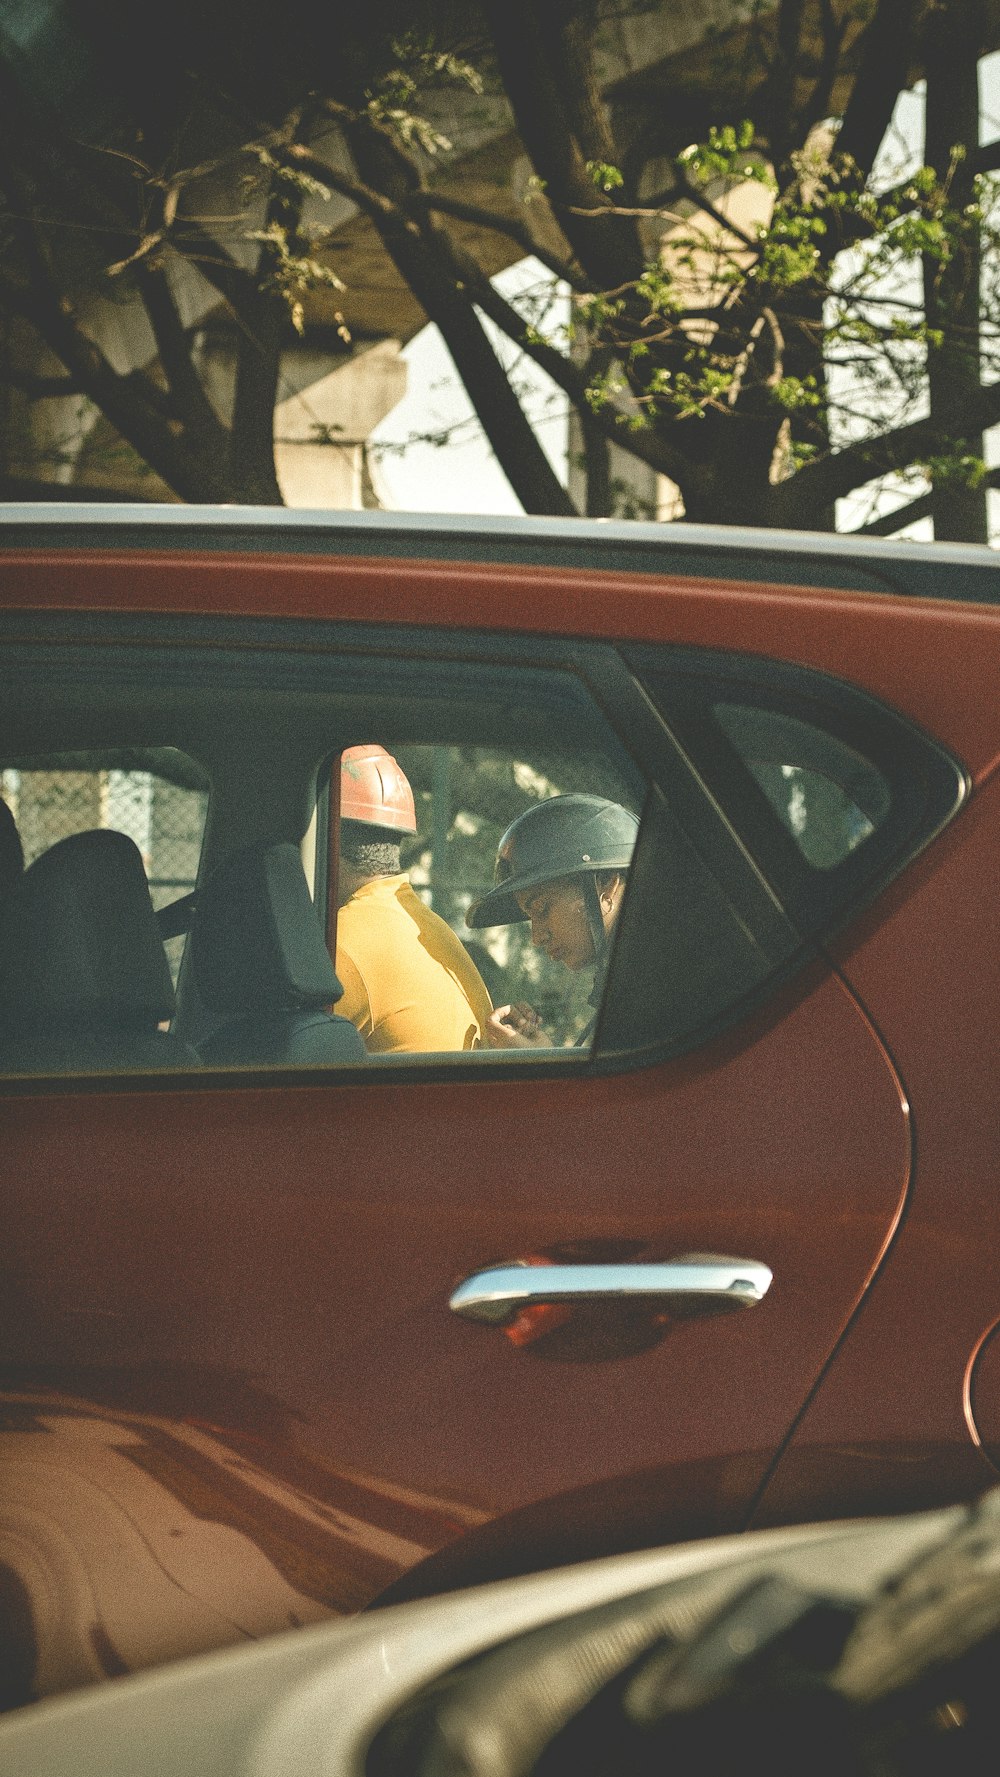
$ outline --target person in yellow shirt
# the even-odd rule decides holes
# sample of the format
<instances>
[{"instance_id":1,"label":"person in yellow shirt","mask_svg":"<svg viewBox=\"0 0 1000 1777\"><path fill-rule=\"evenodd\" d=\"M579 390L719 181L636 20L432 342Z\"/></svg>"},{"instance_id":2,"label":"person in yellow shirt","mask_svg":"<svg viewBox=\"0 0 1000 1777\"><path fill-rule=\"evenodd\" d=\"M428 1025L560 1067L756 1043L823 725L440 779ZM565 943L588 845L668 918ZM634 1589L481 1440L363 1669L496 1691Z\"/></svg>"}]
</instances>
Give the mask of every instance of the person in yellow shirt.
<instances>
[{"instance_id":1,"label":"person in yellow shirt","mask_svg":"<svg viewBox=\"0 0 1000 1777\"><path fill-rule=\"evenodd\" d=\"M369 1053L460 1051L480 1047L493 1008L487 989L464 945L443 919L422 903L400 866L400 840L417 832L412 788L395 759L379 745L360 745L342 753L336 972L344 990L335 1010L355 1023Z\"/></svg>"}]
</instances>

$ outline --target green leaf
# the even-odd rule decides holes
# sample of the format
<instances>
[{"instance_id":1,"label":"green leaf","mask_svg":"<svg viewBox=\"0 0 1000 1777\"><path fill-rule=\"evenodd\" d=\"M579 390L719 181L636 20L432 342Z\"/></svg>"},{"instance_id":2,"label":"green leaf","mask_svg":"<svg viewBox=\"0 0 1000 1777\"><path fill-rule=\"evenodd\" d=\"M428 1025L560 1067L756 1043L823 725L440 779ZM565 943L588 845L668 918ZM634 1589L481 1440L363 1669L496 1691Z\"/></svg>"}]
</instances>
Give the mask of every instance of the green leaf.
<instances>
[{"instance_id":1,"label":"green leaf","mask_svg":"<svg viewBox=\"0 0 1000 1777\"><path fill-rule=\"evenodd\" d=\"M588 161L585 166L591 181L598 190L608 193L623 186L624 180L622 173L616 166L599 161Z\"/></svg>"}]
</instances>

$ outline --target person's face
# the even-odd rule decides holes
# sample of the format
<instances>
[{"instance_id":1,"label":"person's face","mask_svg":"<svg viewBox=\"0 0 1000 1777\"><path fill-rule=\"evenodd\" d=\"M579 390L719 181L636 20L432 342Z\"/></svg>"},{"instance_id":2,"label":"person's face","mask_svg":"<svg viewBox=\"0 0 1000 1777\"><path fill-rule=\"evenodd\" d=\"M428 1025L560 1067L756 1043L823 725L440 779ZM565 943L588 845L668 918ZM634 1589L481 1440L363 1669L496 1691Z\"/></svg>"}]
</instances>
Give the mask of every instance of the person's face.
<instances>
[{"instance_id":1,"label":"person's face","mask_svg":"<svg viewBox=\"0 0 1000 1777\"><path fill-rule=\"evenodd\" d=\"M551 959L574 971L581 970L596 960L581 883L571 878L539 886L516 895L517 902L530 921L532 943L536 947L545 950Z\"/></svg>"}]
</instances>

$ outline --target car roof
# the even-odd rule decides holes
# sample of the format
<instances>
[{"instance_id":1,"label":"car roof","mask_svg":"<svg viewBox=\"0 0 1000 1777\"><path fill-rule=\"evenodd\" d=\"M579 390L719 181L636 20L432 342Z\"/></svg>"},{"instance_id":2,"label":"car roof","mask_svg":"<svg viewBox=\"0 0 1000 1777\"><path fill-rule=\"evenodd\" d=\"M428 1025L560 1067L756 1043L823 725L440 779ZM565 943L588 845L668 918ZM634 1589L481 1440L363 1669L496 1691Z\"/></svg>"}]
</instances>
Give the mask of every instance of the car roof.
<instances>
[{"instance_id":1,"label":"car roof","mask_svg":"<svg viewBox=\"0 0 1000 1777\"><path fill-rule=\"evenodd\" d=\"M366 556L535 565L838 587L983 603L1000 601L1000 558L985 545L903 541L829 533L600 519L375 511L340 511L269 507L160 505L69 501L0 504L0 549L113 547L120 548Z\"/></svg>"}]
</instances>

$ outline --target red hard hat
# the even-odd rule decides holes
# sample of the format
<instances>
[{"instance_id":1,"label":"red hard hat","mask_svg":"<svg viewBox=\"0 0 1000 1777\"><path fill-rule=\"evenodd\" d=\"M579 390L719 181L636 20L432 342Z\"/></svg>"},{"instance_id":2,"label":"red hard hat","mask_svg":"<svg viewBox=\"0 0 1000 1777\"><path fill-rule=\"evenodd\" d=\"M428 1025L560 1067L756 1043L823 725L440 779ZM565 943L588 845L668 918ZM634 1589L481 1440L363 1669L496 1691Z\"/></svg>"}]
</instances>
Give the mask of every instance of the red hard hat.
<instances>
[{"instance_id":1,"label":"red hard hat","mask_svg":"<svg viewBox=\"0 0 1000 1777\"><path fill-rule=\"evenodd\" d=\"M341 777L340 818L412 836L417 830L414 799L410 784L395 758L378 744L363 744L346 749L341 756Z\"/></svg>"}]
</instances>

